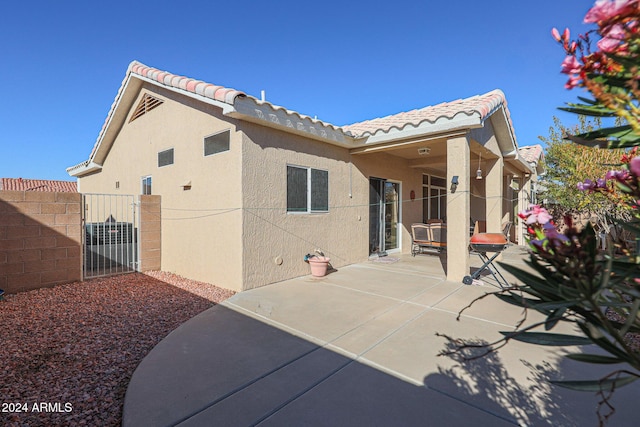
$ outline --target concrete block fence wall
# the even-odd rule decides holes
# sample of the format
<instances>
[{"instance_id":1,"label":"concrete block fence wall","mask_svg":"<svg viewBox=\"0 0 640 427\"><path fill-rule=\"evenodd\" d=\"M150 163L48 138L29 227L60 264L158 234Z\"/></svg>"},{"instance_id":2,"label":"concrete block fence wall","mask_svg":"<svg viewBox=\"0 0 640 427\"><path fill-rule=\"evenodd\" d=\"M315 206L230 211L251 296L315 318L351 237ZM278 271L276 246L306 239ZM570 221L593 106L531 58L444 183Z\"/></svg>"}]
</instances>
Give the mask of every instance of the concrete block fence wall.
<instances>
[{"instance_id":1,"label":"concrete block fence wall","mask_svg":"<svg viewBox=\"0 0 640 427\"><path fill-rule=\"evenodd\" d=\"M8 293L13 293L80 280L82 275L81 226L81 194L75 193L0 191L0 287Z\"/></svg>"},{"instance_id":2,"label":"concrete block fence wall","mask_svg":"<svg viewBox=\"0 0 640 427\"><path fill-rule=\"evenodd\" d=\"M82 275L82 196L78 193L0 191L0 287L8 294L82 280ZM160 196L141 196L141 272L161 268L160 227Z\"/></svg>"}]
</instances>

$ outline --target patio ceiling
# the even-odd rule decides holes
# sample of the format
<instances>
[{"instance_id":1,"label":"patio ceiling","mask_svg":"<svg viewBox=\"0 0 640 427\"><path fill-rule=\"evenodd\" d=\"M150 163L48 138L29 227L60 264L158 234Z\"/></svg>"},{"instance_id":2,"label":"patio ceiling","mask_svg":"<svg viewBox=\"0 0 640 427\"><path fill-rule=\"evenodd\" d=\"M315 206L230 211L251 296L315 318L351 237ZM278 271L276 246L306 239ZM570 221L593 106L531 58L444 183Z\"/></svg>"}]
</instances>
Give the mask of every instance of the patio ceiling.
<instances>
[{"instance_id":1,"label":"patio ceiling","mask_svg":"<svg viewBox=\"0 0 640 427\"><path fill-rule=\"evenodd\" d=\"M380 144L370 147L363 147L351 150L352 154L361 155L376 153L384 153L409 160L409 167L419 169L424 169L432 173L446 176L447 158L447 138L440 136L433 139L424 139L396 142L385 145ZM470 144L470 165L475 172L479 161L484 162L488 160L499 158L495 154L480 144L472 140Z\"/></svg>"}]
</instances>

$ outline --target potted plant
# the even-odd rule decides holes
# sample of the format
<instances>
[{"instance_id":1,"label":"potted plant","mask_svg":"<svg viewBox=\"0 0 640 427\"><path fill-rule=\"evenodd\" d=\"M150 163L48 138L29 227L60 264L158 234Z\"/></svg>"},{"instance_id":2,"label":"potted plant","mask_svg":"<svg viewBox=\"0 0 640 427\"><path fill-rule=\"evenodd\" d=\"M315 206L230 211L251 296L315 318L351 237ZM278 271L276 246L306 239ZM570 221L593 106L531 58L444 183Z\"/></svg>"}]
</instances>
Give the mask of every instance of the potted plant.
<instances>
[{"instance_id":1,"label":"potted plant","mask_svg":"<svg viewBox=\"0 0 640 427\"><path fill-rule=\"evenodd\" d=\"M307 254L305 257L305 261L309 263L311 270L311 275L315 277L324 277L326 274L329 266L330 258L326 257L322 252L315 251L319 254L315 255Z\"/></svg>"}]
</instances>

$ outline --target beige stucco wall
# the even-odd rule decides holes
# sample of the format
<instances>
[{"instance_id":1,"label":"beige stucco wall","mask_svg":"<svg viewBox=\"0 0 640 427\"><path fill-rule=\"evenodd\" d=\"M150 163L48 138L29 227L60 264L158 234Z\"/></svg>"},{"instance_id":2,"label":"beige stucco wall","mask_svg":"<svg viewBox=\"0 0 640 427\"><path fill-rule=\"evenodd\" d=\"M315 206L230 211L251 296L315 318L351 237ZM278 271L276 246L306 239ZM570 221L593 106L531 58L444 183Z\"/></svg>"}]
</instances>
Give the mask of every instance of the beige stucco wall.
<instances>
[{"instance_id":1,"label":"beige stucco wall","mask_svg":"<svg viewBox=\"0 0 640 427\"><path fill-rule=\"evenodd\" d=\"M165 101L162 105L152 110L130 123L125 122L100 172L79 179L79 191L115 194L141 194L141 177L152 175L152 194L162 195L162 269L194 279L204 281L235 290L240 290L242 281L242 242L240 238L242 232L241 193L241 134L236 131L233 119L222 120L220 109L151 85L145 85L132 105L118 107L134 109L143 95L148 92ZM227 129L231 130L230 151L205 157L203 153L203 138ZM157 163L157 152L174 148L174 165L161 167ZM181 185L190 181L192 186L186 191Z\"/></svg>"},{"instance_id":2,"label":"beige stucco wall","mask_svg":"<svg viewBox=\"0 0 640 427\"><path fill-rule=\"evenodd\" d=\"M333 268L367 260L369 253L369 177L378 177L401 183L402 203L401 211L402 219L401 231L402 251L410 251L410 223L420 221L422 213L421 201L409 202L411 189L421 195L422 171L410 168L404 159L379 154L351 155L347 149L249 123L239 124L246 137L243 145L244 247L244 286L248 289L294 277L309 274L309 266L303 261L304 255L318 249L331 258ZM329 213L286 213L287 187L287 164L327 170L329 178Z\"/></svg>"},{"instance_id":3,"label":"beige stucco wall","mask_svg":"<svg viewBox=\"0 0 640 427\"><path fill-rule=\"evenodd\" d=\"M293 277L309 274L309 267L303 260L304 255L320 248L330 259L334 268L360 260L366 250L366 243L361 249L359 243L367 228L367 211L365 206L359 206L357 201L349 197L349 155L347 150L309 139L260 126L247 123L241 126L246 135L243 147L244 162L243 175L244 217L243 250L244 280L246 288L252 288ZM329 213L287 213L287 165L309 167L328 171L329 189Z\"/></svg>"}]
</instances>

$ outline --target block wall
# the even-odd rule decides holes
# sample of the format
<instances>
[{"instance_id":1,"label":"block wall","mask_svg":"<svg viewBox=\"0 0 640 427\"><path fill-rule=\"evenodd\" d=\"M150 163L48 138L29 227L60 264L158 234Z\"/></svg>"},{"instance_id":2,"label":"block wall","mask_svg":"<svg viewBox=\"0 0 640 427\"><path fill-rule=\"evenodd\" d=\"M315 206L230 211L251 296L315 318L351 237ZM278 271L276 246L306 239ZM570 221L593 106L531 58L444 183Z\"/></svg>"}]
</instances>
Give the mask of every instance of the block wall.
<instances>
[{"instance_id":1,"label":"block wall","mask_svg":"<svg viewBox=\"0 0 640 427\"><path fill-rule=\"evenodd\" d=\"M12 293L81 280L82 274L81 195L76 193L31 192L0 191L0 288L8 293Z\"/></svg>"}]
</instances>

